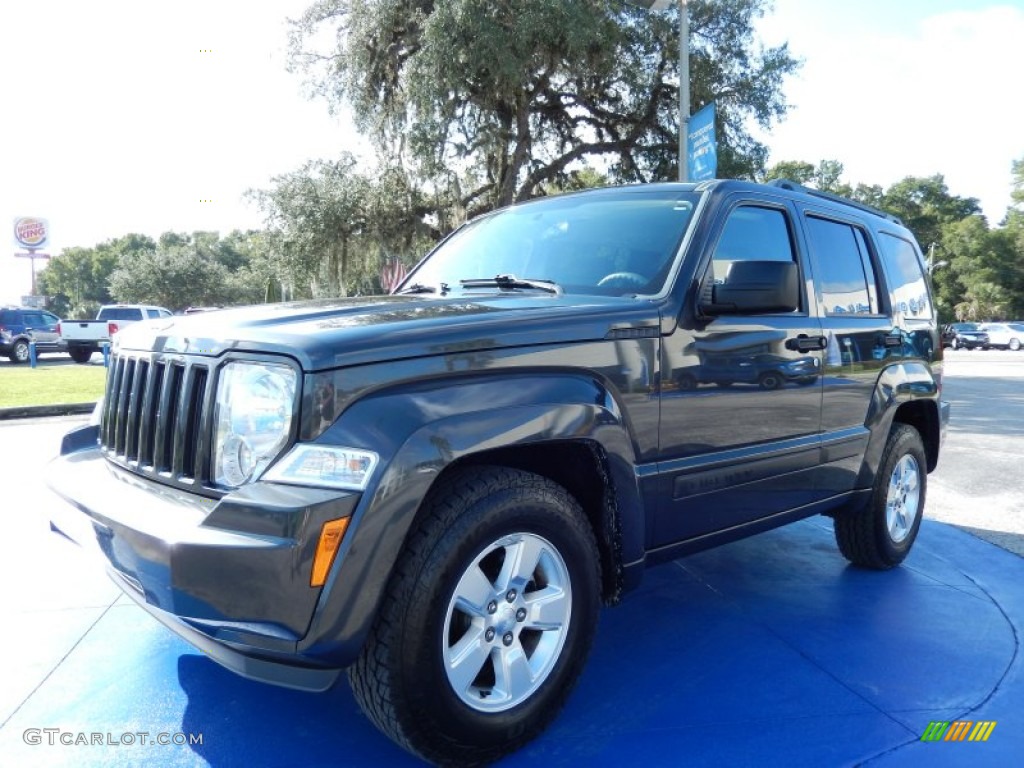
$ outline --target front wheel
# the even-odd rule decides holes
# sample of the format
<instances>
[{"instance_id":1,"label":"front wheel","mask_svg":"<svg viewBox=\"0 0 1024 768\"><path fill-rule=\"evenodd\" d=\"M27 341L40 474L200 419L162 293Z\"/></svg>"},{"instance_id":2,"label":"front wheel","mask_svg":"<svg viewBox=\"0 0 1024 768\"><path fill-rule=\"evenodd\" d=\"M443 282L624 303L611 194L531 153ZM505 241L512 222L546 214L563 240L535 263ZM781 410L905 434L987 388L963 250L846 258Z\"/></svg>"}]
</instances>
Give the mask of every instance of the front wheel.
<instances>
[{"instance_id":1,"label":"front wheel","mask_svg":"<svg viewBox=\"0 0 1024 768\"><path fill-rule=\"evenodd\" d=\"M833 521L837 543L843 555L854 564L873 569L885 570L901 563L910 552L919 530L925 502L927 482L927 462L921 437L914 427L904 424L895 424L889 434L867 509L838 514Z\"/></svg>"},{"instance_id":2,"label":"front wheel","mask_svg":"<svg viewBox=\"0 0 1024 768\"><path fill-rule=\"evenodd\" d=\"M1015 338L1011 338L1008 345L1009 349L1013 351L1018 351L1021 347L1021 343L1019 339Z\"/></svg>"},{"instance_id":3,"label":"front wheel","mask_svg":"<svg viewBox=\"0 0 1024 768\"><path fill-rule=\"evenodd\" d=\"M490 762L530 741L555 718L582 670L595 632L600 606L599 556L593 533L577 501L560 485L531 473L498 467L475 467L457 471L432 492L398 562L370 637L348 676L355 696L366 715L388 736L413 753L431 762L464 764Z\"/></svg>"},{"instance_id":4,"label":"front wheel","mask_svg":"<svg viewBox=\"0 0 1024 768\"><path fill-rule=\"evenodd\" d=\"M18 364L22 364L29 361L30 354L28 342L19 339L13 346L11 353L9 357L12 363Z\"/></svg>"}]
</instances>

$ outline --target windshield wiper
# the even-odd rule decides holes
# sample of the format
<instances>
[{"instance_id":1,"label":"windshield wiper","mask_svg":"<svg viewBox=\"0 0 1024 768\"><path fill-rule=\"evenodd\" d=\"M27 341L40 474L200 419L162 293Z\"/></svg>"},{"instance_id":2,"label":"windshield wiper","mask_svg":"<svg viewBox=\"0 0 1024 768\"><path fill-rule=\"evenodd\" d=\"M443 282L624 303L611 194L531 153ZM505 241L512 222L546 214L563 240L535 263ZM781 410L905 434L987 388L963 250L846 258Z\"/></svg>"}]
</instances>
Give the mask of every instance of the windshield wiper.
<instances>
[{"instance_id":1,"label":"windshield wiper","mask_svg":"<svg viewBox=\"0 0 1024 768\"><path fill-rule=\"evenodd\" d=\"M405 287L398 291L396 295L407 294L436 293L438 291L435 287L419 283L414 283Z\"/></svg>"},{"instance_id":2,"label":"windshield wiper","mask_svg":"<svg viewBox=\"0 0 1024 768\"><path fill-rule=\"evenodd\" d=\"M518 278L514 275L504 274L489 278L462 279L459 283L465 288L480 288L497 287L501 289L535 289L558 295L562 294L561 288L553 281L544 279Z\"/></svg>"}]
</instances>

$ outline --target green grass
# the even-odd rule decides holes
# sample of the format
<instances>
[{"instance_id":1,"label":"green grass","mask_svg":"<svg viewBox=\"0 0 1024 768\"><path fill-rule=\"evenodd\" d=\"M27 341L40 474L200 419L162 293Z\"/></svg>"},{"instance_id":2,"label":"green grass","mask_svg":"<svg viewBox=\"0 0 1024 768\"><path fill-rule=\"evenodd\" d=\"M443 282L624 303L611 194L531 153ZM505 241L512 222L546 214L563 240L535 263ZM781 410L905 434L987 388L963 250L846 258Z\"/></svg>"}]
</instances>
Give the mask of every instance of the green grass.
<instances>
[{"instance_id":1,"label":"green grass","mask_svg":"<svg viewBox=\"0 0 1024 768\"><path fill-rule=\"evenodd\" d=\"M103 395L106 369L98 365L58 365L41 360L38 367L33 370L28 364L18 365L8 364L0 365L0 408L37 405L85 403L97 401Z\"/></svg>"}]
</instances>

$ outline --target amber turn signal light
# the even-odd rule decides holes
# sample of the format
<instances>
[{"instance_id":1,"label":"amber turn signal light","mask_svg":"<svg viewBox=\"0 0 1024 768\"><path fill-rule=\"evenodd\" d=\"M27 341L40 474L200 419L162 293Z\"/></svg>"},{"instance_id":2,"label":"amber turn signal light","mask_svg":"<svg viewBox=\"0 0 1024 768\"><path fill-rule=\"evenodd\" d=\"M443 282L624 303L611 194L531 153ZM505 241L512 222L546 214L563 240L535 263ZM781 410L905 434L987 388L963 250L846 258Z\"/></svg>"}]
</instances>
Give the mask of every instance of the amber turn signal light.
<instances>
[{"instance_id":1,"label":"amber turn signal light","mask_svg":"<svg viewBox=\"0 0 1024 768\"><path fill-rule=\"evenodd\" d=\"M336 555L348 526L350 517L326 521L322 526L314 558L310 582L310 587L321 587L325 583L328 573Z\"/></svg>"}]
</instances>

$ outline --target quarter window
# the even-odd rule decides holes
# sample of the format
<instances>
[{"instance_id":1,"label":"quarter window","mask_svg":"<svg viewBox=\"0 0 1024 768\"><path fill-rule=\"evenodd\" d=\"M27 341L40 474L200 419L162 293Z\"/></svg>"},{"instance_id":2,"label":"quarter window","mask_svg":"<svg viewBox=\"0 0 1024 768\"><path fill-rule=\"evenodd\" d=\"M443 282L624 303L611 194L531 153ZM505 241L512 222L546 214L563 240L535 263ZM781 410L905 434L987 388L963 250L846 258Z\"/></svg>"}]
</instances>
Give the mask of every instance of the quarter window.
<instances>
[{"instance_id":1,"label":"quarter window","mask_svg":"<svg viewBox=\"0 0 1024 768\"><path fill-rule=\"evenodd\" d=\"M807 222L813 261L823 304L827 314L878 314L875 276L864 234L859 228L846 223L809 216Z\"/></svg>"},{"instance_id":2,"label":"quarter window","mask_svg":"<svg viewBox=\"0 0 1024 768\"><path fill-rule=\"evenodd\" d=\"M894 311L906 317L921 319L931 319L933 315L923 268L917 251L909 241L883 232L880 237L881 255L893 298Z\"/></svg>"}]
</instances>

